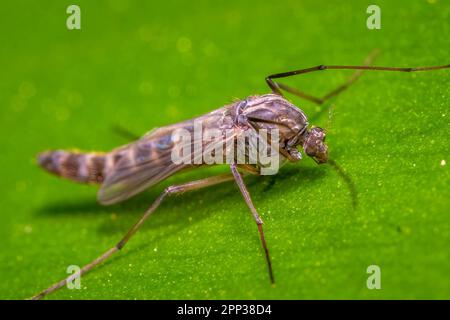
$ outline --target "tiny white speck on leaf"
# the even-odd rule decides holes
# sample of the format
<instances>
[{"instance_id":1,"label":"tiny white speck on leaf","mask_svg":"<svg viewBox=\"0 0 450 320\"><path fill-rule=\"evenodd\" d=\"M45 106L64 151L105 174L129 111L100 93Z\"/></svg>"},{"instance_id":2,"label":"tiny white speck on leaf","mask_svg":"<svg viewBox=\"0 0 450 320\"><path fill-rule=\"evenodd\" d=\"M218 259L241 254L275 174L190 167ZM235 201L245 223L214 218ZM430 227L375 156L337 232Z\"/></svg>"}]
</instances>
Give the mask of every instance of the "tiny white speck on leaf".
<instances>
[{"instance_id":1,"label":"tiny white speck on leaf","mask_svg":"<svg viewBox=\"0 0 450 320\"><path fill-rule=\"evenodd\" d=\"M446 165L446 161L444 159L442 160L441 160L440 164L441 166L445 166Z\"/></svg>"}]
</instances>

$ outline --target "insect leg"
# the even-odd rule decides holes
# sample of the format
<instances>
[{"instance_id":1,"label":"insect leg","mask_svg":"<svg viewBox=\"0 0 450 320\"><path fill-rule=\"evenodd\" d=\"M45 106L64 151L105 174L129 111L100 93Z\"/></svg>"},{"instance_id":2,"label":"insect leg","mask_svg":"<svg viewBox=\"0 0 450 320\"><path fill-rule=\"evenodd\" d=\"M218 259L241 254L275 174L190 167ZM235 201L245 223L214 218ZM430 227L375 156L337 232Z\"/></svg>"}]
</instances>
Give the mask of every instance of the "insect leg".
<instances>
[{"instance_id":1,"label":"insect leg","mask_svg":"<svg viewBox=\"0 0 450 320\"><path fill-rule=\"evenodd\" d=\"M126 140L133 141L135 141L139 139L140 137L124 127L120 125L114 125L112 128L113 131L120 136Z\"/></svg>"},{"instance_id":2,"label":"insect leg","mask_svg":"<svg viewBox=\"0 0 450 320\"><path fill-rule=\"evenodd\" d=\"M269 85L275 93L280 94L281 92L277 88L288 92L299 97L306 99L320 105L330 98L338 94L347 88L359 78L362 74L364 70L356 70L346 82L322 97L321 98L310 95L303 92L297 89L275 81L272 79L278 78L277 75L272 75L267 77L266 80ZM379 53L379 50L375 49L366 59L364 62L364 66L370 65ZM284 77L288 77L293 75L300 74L293 70L291 75L288 71ZM303 70L297 70L298 72Z\"/></svg>"},{"instance_id":3,"label":"insect leg","mask_svg":"<svg viewBox=\"0 0 450 320\"><path fill-rule=\"evenodd\" d=\"M397 67L386 67L370 66L371 63L377 55L379 51L375 50L369 56L366 60L364 66L343 66L335 65L333 66L321 65L314 67L270 75L266 78L266 82L275 94L282 95L281 89L287 91L295 95L313 102L319 104L319 105L323 103L328 99L340 93L359 78L364 70L373 71L388 71L407 72L426 71L450 68L450 65L445 65L439 66L407 68ZM344 70L358 70L349 78L347 82L320 98L315 97L307 94L283 84L274 81L274 79L284 78L297 75L318 71L327 70L327 69Z\"/></svg>"},{"instance_id":4,"label":"insect leg","mask_svg":"<svg viewBox=\"0 0 450 320\"><path fill-rule=\"evenodd\" d=\"M218 184L224 182L233 180L233 175L229 174L226 174L193 181L178 185L169 186L163 191L139 220L116 245L94 260L82 268L79 274L74 274L54 284L31 298L33 300L37 300L57 290L70 282L86 273L96 266L103 262L113 254L123 248L130 239L138 230L147 219L160 205L166 196L172 195L203 188Z\"/></svg>"},{"instance_id":5,"label":"insect leg","mask_svg":"<svg viewBox=\"0 0 450 320\"><path fill-rule=\"evenodd\" d=\"M237 169L237 164L231 164L230 167L235 180L240 190L242 195L254 218L256 222L262 245L264 250L270 278L271 283L274 284L274 279L271 262L268 248L266 242L262 226L263 222L260 217L257 211L252 202L250 195L248 191L241 175Z\"/></svg>"}]
</instances>

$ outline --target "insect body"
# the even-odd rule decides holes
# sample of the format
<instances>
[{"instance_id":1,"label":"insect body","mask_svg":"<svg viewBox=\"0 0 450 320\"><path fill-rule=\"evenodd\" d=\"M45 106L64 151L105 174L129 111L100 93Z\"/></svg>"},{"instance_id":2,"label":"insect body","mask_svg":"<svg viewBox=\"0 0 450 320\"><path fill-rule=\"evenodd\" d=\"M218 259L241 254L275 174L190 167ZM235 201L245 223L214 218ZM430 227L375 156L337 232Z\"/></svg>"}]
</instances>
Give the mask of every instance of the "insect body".
<instances>
[{"instance_id":1,"label":"insect body","mask_svg":"<svg viewBox=\"0 0 450 320\"><path fill-rule=\"evenodd\" d=\"M257 132L262 129L279 131L278 151L283 163L287 160L294 162L302 159L297 147L301 145L306 153L320 163L326 162L328 157L327 148L324 142L325 134L323 130L319 128L308 129L308 124L306 115L283 97L275 94L269 94L260 96L253 96L226 106L200 117L173 125L156 129L145 135L137 141L113 150L108 153L88 153L72 152L61 150L44 152L40 154L38 160L40 165L51 173L82 183L97 183L102 185L98 195L99 202L103 204L112 204L125 200L182 170L196 167L199 165L174 164L171 158L171 153L177 142L173 141L173 132L180 127L193 133L195 120L203 123L203 130L219 128L222 133L223 140L213 142L226 144L226 139L231 139L231 145L235 146L240 135L249 130ZM257 163L253 167L245 163L238 166L253 173L259 173L260 167ZM203 150L212 147L202 139L201 144ZM194 158L191 163L196 163Z\"/></svg>"},{"instance_id":2,"label":"insect body","mask_svg":"<svg viewBox=\"0 0 450 320\"><path fill-rule=\"evenodd\" d=\"M243 179L242 172L260 175L265 165L257 158L256 162L240 162L236 153L229 157L230 150L234 150L243 135L260 136L263 131L275 132L279 134L267 136L266 141L277 146L275 152L279 156L281 164L289 161L296 162L301 159L300 148L318 163L334 162L328 159L328 148L325 143L326 131L317 127L309 128L306 114L283 97L282 90L311 101L320 104L344 90L360 76L363 70L375 70L409 72L449 68L450 65L432 67L408 68L374 67L369 65L376 55L376 51L367 58L364 66L321 66L272 75L266 78L266 82L273 91L269 94L250 97L225 106L203 116L154 130L134 142L105 153L86 153L63 151L49 151L41 153L38 158L39 164L49 172L79 182L101 184L98 196L99 202L106 205L123 201L178 172L208 164L194 152L186 154L189 161L173 162L172 151L178 147L180 142L174 139L174 132L180 129L193 134L194 138L187 143L200 146L201 151L225 149L223 162L229 165L231 173L202 179L168 187L153 203L139 220L118 243L96 259L82 268L79 275L75 274L56 283L32 298L38 299L60 288L104 261L123 247L167 196L192 190L203 188L231 180L235 181L257 225L260 238L265 254L270 279L273 284L274 279L270 257L263 230L263 223L252 201ZM350 69L357 70L348 81L321 98L315 97L275 81L277 79L327 69ZM203 139L201 135L196 137L195 128L198 121L202 123L203 129L218 130L220 138L212 141ZM244 159L251 159L250 143L244 143Z\"/></svg>"}]
</instances>

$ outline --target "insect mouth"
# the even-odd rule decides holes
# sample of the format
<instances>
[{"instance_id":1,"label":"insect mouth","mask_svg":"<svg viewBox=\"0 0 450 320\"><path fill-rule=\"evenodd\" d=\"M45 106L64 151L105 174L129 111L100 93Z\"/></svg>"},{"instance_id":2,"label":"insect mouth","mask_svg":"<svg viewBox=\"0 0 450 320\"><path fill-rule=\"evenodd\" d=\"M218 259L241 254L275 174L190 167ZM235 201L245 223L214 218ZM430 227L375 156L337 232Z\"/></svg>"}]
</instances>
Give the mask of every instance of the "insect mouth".
<instances>
[{"instance_id":1,"label":"insect mouth","mask_svg":"<svg viewBox=\"0 0 450 320\"><path fill-rule=\"evenodd\" d=\"M303 146L304 150L307 155L311 157L319 164L326 163L328 160L328 146L324 142L326 137L325 133L322 128L315 127L309 132L308 132L305 140Z\"/></svg>"},{"instance_id":2,"label":"insect mouth","mask_svg":"<svg viewBox=\"0 0 450 320\"><path fill-rule=\"evenodd\" d=\"M322 152L318 153L313 156L313 158L318 164L322 164L327 162L328 160L328 151L326 146L324 144L325 150Z\"/></svg>"},{"instance_id":3,"label":"insect mouth","mask_svg":"<svg viewBox=\"0 0 450 320\"><path fill-rule=\"evenodd\" d=\"M321 164L326 163L328 160L328 149L327 145L323 144L312 146L314 147L308 146L307 145L304 149L306 154L312 158L316 163Z\"/></svg>"}]
</instances>

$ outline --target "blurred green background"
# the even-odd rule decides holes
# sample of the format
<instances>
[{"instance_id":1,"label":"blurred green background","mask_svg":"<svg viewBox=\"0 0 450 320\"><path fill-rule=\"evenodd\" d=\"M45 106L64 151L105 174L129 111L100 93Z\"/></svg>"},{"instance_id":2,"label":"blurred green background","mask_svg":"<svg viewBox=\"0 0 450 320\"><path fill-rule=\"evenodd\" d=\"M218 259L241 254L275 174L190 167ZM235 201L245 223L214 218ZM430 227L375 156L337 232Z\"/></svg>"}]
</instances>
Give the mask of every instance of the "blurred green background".
<instances>
[{"instance_id":1,"label":"blurred green background","mask_svg":"<svg viewBox=\"0 0 450 320\"><path fill-rule=\"evenodd\" d=\"M0 4L0 112L1 166L0 192L0 299L24 299L66 276L67 265L84 265L116 243L166 185L227 170L223 167L209 168L175 177L125 203L105 208L96 203L96 187L79 185L50 176L35 165L35 155L41 150L74 147L86 150L107 150L128 142L110 129L118 124L140 135L151 129L199 115L238 98L269 92L263 78L269 74L323 64L360 64L374 47L383 50L376 65L399 66L449 64L450 3L442 0L376 1L382 12L382 30L366 29L367 8L373 1L123 1L7 1ZM288 96L313 119L314 124L329 128L330 155L350 174L358 192L359 206L353 211L348 187L330 166L318 166L309 158L296 165L286 165L276 177L252 177L247 180L252 197L263 218L277 284L271 288L255 224L234 184L230 183L176 197L168 200L119 254L82 279L82 290L60 290L49 299L297 299L450 298L449 93L449 70L414 74L366 73L357 83L331 102L336 105L331 120L313 104ZM311 94L322 95L348 77L349 72L325 71L284 81ZM66 29L66 8L74 3L81 7L81 30ZM366 268L373 263L380 266L382 290L368 290Z\"/></svg>"}]
</instances>

